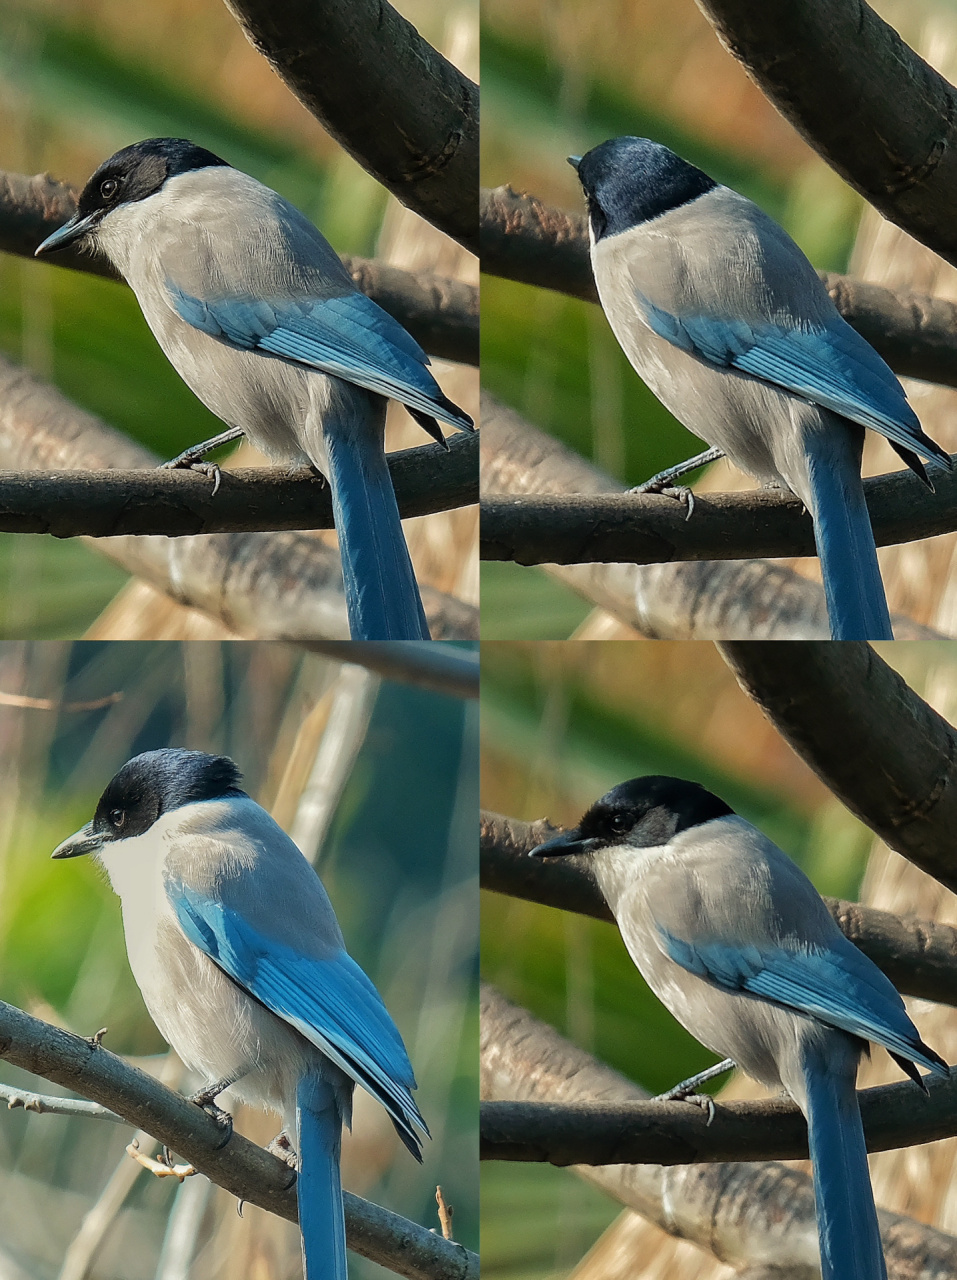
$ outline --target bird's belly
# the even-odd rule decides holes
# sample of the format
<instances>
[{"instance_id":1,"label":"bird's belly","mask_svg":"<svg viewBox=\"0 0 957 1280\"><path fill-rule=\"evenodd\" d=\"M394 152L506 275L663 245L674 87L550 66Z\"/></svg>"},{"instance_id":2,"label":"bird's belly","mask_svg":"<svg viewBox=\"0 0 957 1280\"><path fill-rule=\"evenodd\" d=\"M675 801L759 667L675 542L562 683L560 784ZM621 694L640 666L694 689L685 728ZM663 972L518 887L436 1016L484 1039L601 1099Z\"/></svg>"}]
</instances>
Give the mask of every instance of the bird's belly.
<instances>
[{"instance_id":1,"label":"bird's belly","mask_svg":"<svg viewBox=\"0 0 957 1280\"><path fill-rule=\"evenodd\" d=\"M320 1054L295 1030L248 995L196 947L187 940L171 918L160 921L151 955L136 956L130 947L130 962L148 1010L162 1035L188 1067L201 1075L206 1083L229 1078L241 1078L243 1084L235 1091L242 1099L280 1111L286 1110L298 1079Z\"/></svg>"},{"instance_id":2,"label":"bird's belly","mask_svg":"<svg viewBox=\"0 0 957 1280\"><path fill-rule=\"evenodd\" d=\"M710 365L661 338L630 317L628 324L623 318L608 314L612 327L630 363L652 392L683 425L710 445L721 449L734 464L764 485L783 483L784 478L777 462L782 449L787 449L791 435L799 443L800 432L791 409L792 396L782 390L731 369Z\"/></svg>"},{"instance_id":3,"label":"bird's belly","mask_svg":"<svg viewBox=\"0 0 957 1280\"><path fill-rule=\"evenodd\" d=\"M324 374L302 368L273 355L236 348L191 327L167 307L154 308L142 303L144 315L166 357L199 400L227 425L242 430L251 443L274 462L304 465L311 461L302 443L302 433L311 402L310 379L326 379Z\"/></svg>"}]
</instances>

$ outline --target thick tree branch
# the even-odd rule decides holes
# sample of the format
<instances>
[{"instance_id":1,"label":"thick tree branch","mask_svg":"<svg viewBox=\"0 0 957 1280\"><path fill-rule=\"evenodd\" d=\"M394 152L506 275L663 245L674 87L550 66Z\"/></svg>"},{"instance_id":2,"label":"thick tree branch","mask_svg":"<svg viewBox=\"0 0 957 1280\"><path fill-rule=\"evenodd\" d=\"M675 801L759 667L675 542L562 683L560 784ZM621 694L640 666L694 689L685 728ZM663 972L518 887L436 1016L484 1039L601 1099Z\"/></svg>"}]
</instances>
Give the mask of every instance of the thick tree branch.
<instances>
[{"instance_id":1,"label":"thick tree branch","mask_svg":"<svg viewBox=\"0 0 957 1280\"><path fill-rule=\"evenodd\" d=\"M646 636L658 639L793 639L826 638L829 634L823 591L820 585L781 565L759 560L690 562L644 566L629 564L546 565L547 572ZM484 500L508 495L621 493L622 486L486 393L482 399L481 488ZM906 618L893 617L897 639L940 638L937 634Z\"/></svg>"},{"instance_id":2,"label":"thick tree branch","mask_svg":"<svg viewBox=\"0 0 957 1280\"><path fill-rule=\"evenodd\" d=\"M585 217L544 205L539 199L503 187L482 192L481 212L482 268L484 272L559 291L593 302L598 301L589 261ZM821 278L841 315L868 340L898 374L951 386L957 386L957 303L905 290L895 290L835 273L821 272Z\"/></svg>"},{"instance_id":3,"label":"thick tree branch","mask_svg":"<svg viewBox=\"0 0 957 1280\"><path fill-rule=\"evenodd\" d=\"M720 40L764 93L819 154L881 214L957 266L957 232L952 214L957 202L957 91L916 53L862 0L804 0L799 4L768 5L759 0L698 0L699 7L715 28Z\"/></svg>"},{"instance_id":4,"label":"thick tree branch","mask_svg":"<svg viewBox=\"0 0 957 1280\"><path fill-rule=\"evenodd\" d=\"M575 1166L576 1173L671 1234L696 1244L737 1269L772 1257L779 1268L799 1267L804 1275L813 1275L818 1261L813 1194L809 1177L779 1164L741 1162L732 1164ZM597 1102L607 1105L647 1100L647 1093L487 986L483 984L481 1011L481 1086L483 1099L566 1103ZM890 1275L913 1275L913 1261L919 1258L921 1280L953 1280L957 1273L954 1238L901 1215L878 1211Z\"/></svg>"},{"instance_id":5,"label":"thick tree branch","mask_svg":"<svg viewBox=\"0 0 957 1280\"><path fill-rule=\"evenodd\" d=\"M225 0L252 44L263 54L293 93L351 155L401 202L477 253L477 194L479 168L479 88L425 41L411 24L383 0L288 0L280 6L265 0Z\"/></svg>"},{"instance_id":6,"label":"thick tree branch","mask_svg":"<svg viewBox=\"0 0 957 1280\"><path fill-rule=\"evenodd\" d=\"M289 1220L297 1221L294 1172L282 1161L234 1132L225 1137L222 1127L203 1110L97 1044L38 1020L0 1001L0 1056L22 1069L58 1083L121 1115L129 1124L152 1135L230 1193ZM345 1198L348 1247L413 1280L478 1280L478 1256L381 1207L348 1194Z\"/></svg>"},{"instance_id":7,"label":"thick tree branch","mask_svg":"<svg viewBox=\"0 0 957 1280\"><path fill-rule=\"evenodd\" d=\"M480 828L480 880L482 888L614 923L614 918L592 874L588 859L572 855L552 860L529 859L528 851L558 831L546 819L529 823L483 811ZM826 897L824 901L842 932L876 963L902 993L957 1007L957 928L912 916L902 917L855 902Z\"/></svg>"},{"instance_id":8,"label":"thick tree branch","mask_svg":"<svg viewBox=\"0 0 957 1280\"><path fill-rule=\"evenodd\" d=\"M127 536L97 539L89 544L129 572L144 578L179 602L200 609L246 638L281 639L296 643L324 639L349 639L338 550L304 533L282 532L197 535L176 538ZM155 468L159 460L150 452L77 407L55 390L0 357L0 466L12 470L51 469ZM477 609L424 585L422 596L433 639L474 639L477 634Z\"/></svg>"},{"instance_id":9,"label":"thick tree branch","mask_svg":"<svg viewBox=\"0 0 957 1280\"><path fill-rule=\"evenodd\" d=\"M815 555L812 522L799 499L782 491L755 490L741 493L695 495L693 511L670 495L657 494L485 497L482 504L481 559L533 564L631 563L648 564L706 560L766 558ZM934 470L935 493L931 493L910 470L865 479L864 486L876 543L881 546L915 541L957 531L957 473Z\"/></svg>"},{"instance_id":10,"label":"thick tree branch","mask_svg":"<svg viewBox=\"0 0 957 1280\"><path fill-rule=\"evenodd\" d=\"M479 356L479 292L473 285L425 271L409 272L379 261L345 255L342 260L358 288L395 317L429 353L439 357L475 365ZM72 216L76 208L77 188L58 182L46 173L30 176L0 170L0 250L31 258L40 242ZM67 249L46 260L52 264L118 279L105 258Z\"/></svg>"},{"instance_id":11,"label":"thick tree branch","mask_svg":"<svg viewBox=\"0 0 957 1280\"><path fill-rule=\"evenodd\" d=\"M957 852L953 836L957 826L957 732L895 673L870 646L862 642L775 645L729 642L718 646L745 692L759 705L781 734L835 795L886 843L950 889L957 891Z\"/></svg>"},{"instance_id":12,"label":"thick tree branch","mask_svg":"<svg viewBox=\"0 0 957 1280\"><path fill-rule=\"evenodd\" d=\"M778 1100L716 1103L712 1119L703 1108L683 1102L578 1103L484 1102L481 1108L481 1159L550 1163L554 1165L689 1164L728 1161L806 1159L808 1155L807 1123L798 1108L791 1101ZM869 1152L908 1147L952 1137L957 1133L957 1075L947 1080L927 1077L929 1097L912 1081L871 1088L857 1093Z\"/></svg>"},{"instance_id":13,"label":"thick tree branch","mask_svg":"<svg viewBox=\"0 0 957 1280\"><path fill-rule=\"evenodd\" d=\"M384 678L410 684L454 697L475 700L479 694L479 654L430 641L400 641L378 642L348 641L315 642L306 645L310 650L345 663L353 663L368 668Z\"/></svg>"},{"instance_id":14,"label":"thick tree branch","mask_svg":"<svg viewBox=\"0 0 957 1280\"><path fill-rule=\"evenodd\" d=\"M215 496L210 478L190 470L33 471L14 473L0 471L0 528L1 532L47 534L57 537L139 535L178 536L230 532L329 529L334 527L330 490L323 480L306 471L291 474L281 467L223 471ZM436 443L393 453L388 459L401 515L406 519L478 502L478 437L457 435L449 440L449 453Z\"/></svg>"}]
</instances>

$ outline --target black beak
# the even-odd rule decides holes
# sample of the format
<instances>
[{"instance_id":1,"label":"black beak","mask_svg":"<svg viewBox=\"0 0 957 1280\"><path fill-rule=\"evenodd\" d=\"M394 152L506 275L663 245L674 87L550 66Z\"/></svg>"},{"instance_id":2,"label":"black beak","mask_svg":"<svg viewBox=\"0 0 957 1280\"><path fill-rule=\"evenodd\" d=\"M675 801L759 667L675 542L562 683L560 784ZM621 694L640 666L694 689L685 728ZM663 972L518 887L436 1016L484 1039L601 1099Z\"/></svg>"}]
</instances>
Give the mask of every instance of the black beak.
<instances>
[{"instance_id":1,"label":"black beak","mask_svg":"<svg viewBox=\"0 0 957 1280\"><path fill-rule=\"evenodd\" d=\"M92 821L59 845L50 856L55 859L62 859L91 854L99 851L102 845L101 838L93 833Z\"/></svg>"},{"instance_id":2,"label":"black beak","mask_svg":"<svg viewBox=\"0 0 957 1280\"><path fill-rule=\"evenodd\" d=\"M582 156L567 156L567 161L577 172L581 162Z\"/></svg>"},{"instance_id":3,"label":"black beak","mask_svg":"<svg viewBox=\"0 0 957 1280\"><path fill-rule=\"evenodd\" d=\"M533 857L554 857L575 854L582 854L590 852L597 842L593 839L582 837L579 829L575 828L564 832L548 841L530 850L528 856Z\"/></svg>"},{"instance_id":4,"label":"black beak","mask_svg":"<svg viewBox=\"0 0 957 1280\"><path fill-rule=\"evenodd\" d=\"M77 213L66 223L55 231L40 244L35 251L35 257L70 246L85 236L93 221L92 214L84 217Z\"/></svg>"}]
</instances>

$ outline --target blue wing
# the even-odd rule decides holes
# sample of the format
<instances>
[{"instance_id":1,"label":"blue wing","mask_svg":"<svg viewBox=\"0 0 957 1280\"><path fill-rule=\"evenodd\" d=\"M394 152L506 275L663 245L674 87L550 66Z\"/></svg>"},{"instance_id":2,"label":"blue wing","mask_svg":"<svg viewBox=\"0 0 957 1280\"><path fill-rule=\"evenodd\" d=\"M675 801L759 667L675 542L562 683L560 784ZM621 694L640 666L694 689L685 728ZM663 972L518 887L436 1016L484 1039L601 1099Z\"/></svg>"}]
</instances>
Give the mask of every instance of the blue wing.
<instances>
[{"instance_id":1,"label":"blue wing","mask_svg":"<svg viewBox=\"0 0 957 1280\"><path fill-rule=\"evenodd\" d=\"M849 943L848 949L799 949L736 947L718 942L688 943L659 928L659 935L666 953L683 968L726 990L747 992L817 1019L821 1022L884 1046L891 1054L947 1075L947 1065L921 1040L895 989L879 970Z\"/></svg>"},{"instance_id":2,"label":"blue wing","mask_svg":"<svg viewBox=\"0 0 957 1280\"><path fill-rule=\"evenodd\" d=\"M428 369L429 360L416 341L394 318L359 291L321 300L284 300L275 302L234 296L207 301L193 297L168 280L166 284L174 310L191 326L242 349L264 351L331 374L406 405L411 410L430 419L435 417L462 431L472 430L472 419L444 396Z\"/></svg>"},{"instance_id":3,"label":"blue wing","mask_svg":"<svg viewBox=\"0 0 957 1280\"><path fill-rule=\"evenodd\" d=\"M842 320L826 326L789 326L701 316L675 317L640 294L637 301L647 323L660 337L710 363L736 369L783 388L881 434L905 451L914 450L951 468L950 456L925 434L895 375L864 339Z\"/></svg>"},{"instance_id":4,"label":"blue wing","mask_svg":"<svg viewBox=\"0 0 957 1280\"><path fill-rule=\"evenodd\" d=\"M181 926L188 939L230 976L240 987L294 1027L383 1105L406 1145L418 1159L422 1148L415 1129L429 1133L411 1093L416 1081L401 1038L372 982L343 949L327 961L307 957L276 941L266 938L247 924L237 912L194 891L179 882L169 882L167 892Z\"/></svg>"}]
</instances>

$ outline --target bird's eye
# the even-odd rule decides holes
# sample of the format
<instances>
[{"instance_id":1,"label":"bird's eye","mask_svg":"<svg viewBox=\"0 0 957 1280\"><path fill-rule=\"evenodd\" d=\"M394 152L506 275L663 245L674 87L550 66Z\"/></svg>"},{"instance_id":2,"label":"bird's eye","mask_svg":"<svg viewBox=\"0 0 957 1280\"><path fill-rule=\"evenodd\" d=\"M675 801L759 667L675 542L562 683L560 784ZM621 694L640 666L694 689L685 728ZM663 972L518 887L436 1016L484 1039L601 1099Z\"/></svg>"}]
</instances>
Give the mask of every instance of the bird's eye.
<instances>
[{"instance_id":1,"label":"bird's eye","mask_svg":"<svg viewBox=\"0 0 957 1280\"><path fill-rule=\"evenodd\" d=\"M623 813L615 813L610 819L610 826L612 830L617 833L622 833L630 829L631 822L627 814Z\"/></svg>"},{"instance_id":2,"label":"bird's eye","mask_svg":"<svg viewBox=\"0 0 957 1280\"><path fill-rule=\"evenodd\" d=\"M100 193L102 198L108 201L113 199L119 188L119 182L113 178L106 178L100 185Z\"/></svg>"},{"instance_id":3,"label":"bird's eye","mask_svg":"<svg viewBox=\"0 0 957 1280\"><path fill-rule=\"evenodd\" d=\"M110 811L108 816L110 824L118 830L121 830L125 823L126 819L126 812L118 808Z\"/></svg>"}]
</instances>

